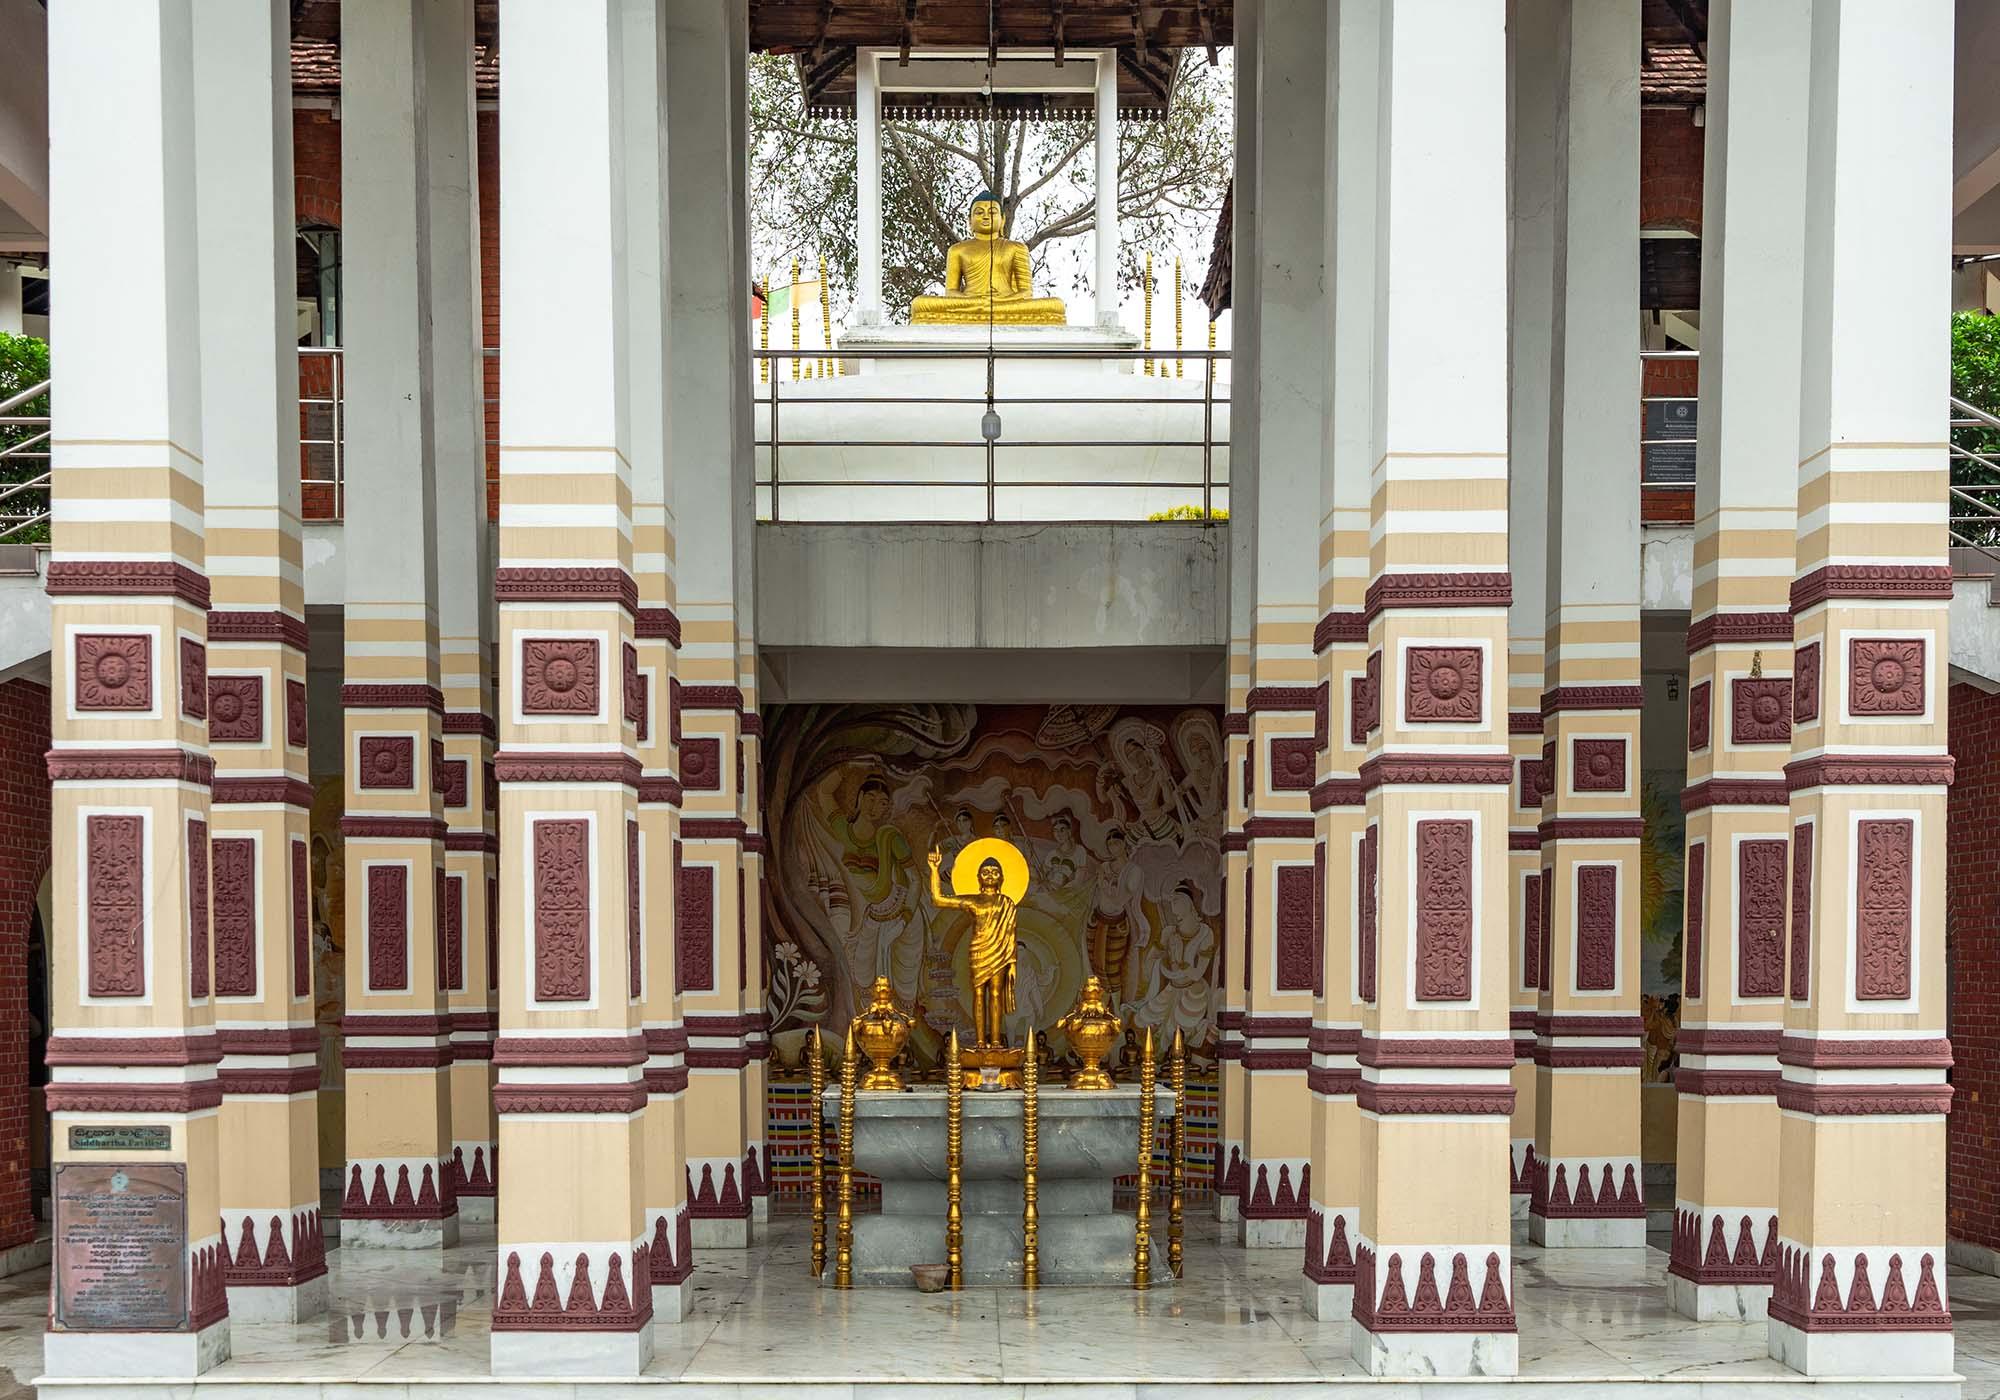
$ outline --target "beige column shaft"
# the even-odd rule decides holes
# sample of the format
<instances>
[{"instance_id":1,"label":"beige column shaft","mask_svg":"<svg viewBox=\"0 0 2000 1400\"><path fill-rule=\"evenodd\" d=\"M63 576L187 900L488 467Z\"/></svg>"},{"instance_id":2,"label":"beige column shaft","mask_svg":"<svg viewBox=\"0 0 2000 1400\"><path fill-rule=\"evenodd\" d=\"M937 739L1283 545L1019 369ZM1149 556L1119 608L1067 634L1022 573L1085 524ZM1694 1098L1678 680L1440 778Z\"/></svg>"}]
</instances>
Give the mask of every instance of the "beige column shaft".
<instances>
[{"instance_id":1,"label":"beige column shaft","mask_svg":"<svg viewBox=\"0 0 2000 1400\"><path fill-rule=\"evenodd\" d=\"M1375 241L1372 195L1376 175L1380 5L1373 0L1345 0L1326 20L1324 113L1330 173L1324 193L1327 353L1320 479L1318 669L1318 758L1314 788L1316 921L1321 938L1309 1044L1311 1166L1302 1297L1309 1313L1325 1322L1351 1315L1361 1193L1358 1106L1361 1007L1354 964L1357 897L1355 854L1367 821L1359 770L1365 756L1369 478L1372 463Z\"/></svg>"},{"instance_id":2,"label":"beige column shaft","mask_svg":"<svg viewBox=\"0 0 2000 1400\"><path fill-rule=\"evenodd\" d=\"M426 155L435 440L440 679L445 709L442 793L446 833L446 897L440 925L443 986L452 1053L450 1076L450 1169L462 1219L491 1220L497 1174L492 1055L496 1021L491 939L497 890L497 797L488 774L497 735L492 702L493 563L487 515L483 343L472 4L467 0L424 0Z\"/></svg>"},{"instance_id":3,"label":"beige column shaft","mask_svg":"<svg viewBox=\"0 0 2000 1400\"><path fill-rule=\"evenodd\" d=\"M51 1118L56 1251L131 1280L130 1291L72 1286L92 1268L53 1279L43 1365L52 1376L194 1376L228 1357L230 1331L218 1223L218 1090L210 937L206 618L211 599L205 561L192 20L188 0L163 0L146 6L58 6L48 21L51 228L71 277L54 348L67 367L52 423L51 680L53 868L48 1111ZM114 1202L113 1172L126 1173L120 1204L142 1198L187 1227L163 1290L126 1255L108 1250L94 1216ZM131 1292L153 1330L132 1335Z\"/></svg>"},{"instance_id":4,"label":"beige column shaft","mask_svg":"<svg viewBox=\"0 0 2000 1400\"><path fill-rule=\"evenodd\" d=\"M1946 968L1945 901L1949 567L1945 381L1950 222L1953 7L1938 0L1893 7L1819 0L1812 6L1805 198L1804 312L1793 622L1794 660L1787 1010L1778 1055L1781 1165L1777 1269L1768 1322L1771 1355L1808 1374L1943 1376L1954 1370L1945 1253Z\"/></svg>"},{"instance_id":5,"label":"beige column shaft","mask_svg":"<svg viewBox=\"0 0 2000 1400\"><path fill-rule=\"evenodd\" d=\"M295 232L290 118L289 11L276 0L226 0L194 9L206 541L212 590L206 699L214 772L211 844L213 990L224 1097L219 1124L224 1269L235 1318L294 1321L324 1312L327 1290L319 1182L317 1033L310 928L306 663L300 504Z\"/></svg>"},{"instance_id":6,"label":"beige column shaft","mask_svg":"<svg viewBox=\"0 0 2000 1400\"><path fill-rule=\"evenodd\" d=\"M344 717L346 910L344 1048L347 1157L341 1213L343 1247L409 1248L451 1245L457 1238L449 1084L451 1058L442 933L451 898L445 867L443 704L439 664L432 321L426 310L431 258L423 149L426 37L420 0L392 0L347 14L342 29L343 260L371 273L344 281L346 516L342 535L346 581Z\"/></svg>"},{"instance_id":7,"label":"beige column shaft","mask_svg":"<svg viewBox=\"0 0 2000 1400\"><path fill-rule=\"evenodd\" d=\"M1640 764L1639 493L1630 476L1607 477L1608 464L1638 462L1639 366L1633 328L1638 320L1639 16L1631 7L1562 0L1552 19L1554 255L1549 366L1546 615L1540 899L1548 909L1537 1027L1535 1173L1531 1186L1529 1238L1546 1246L1643 1246L1645 1226L1639 1138L1641 1043L1639 937Z\"/></svg>"},{"instance_id":8,"label":"beige column shaft","mask_svg":"<svg viewBox=\"0 0 2000 1400\"><path fill-rule=\"evenodd\" d=\"M628 217L633 190L626 177L627 6L620 0L505 0L501 84L509 106L501 134L502 381L499 612L501 851L501 982L496 1094L502 1162L491 1361L496 1374L639 1374L652 1356L651 1230L646 1217L646 978L638 782L634 550ZM559 281L541 274L559 260L568 271ZM641 52L658 39L639 33Z\"/></svg>"},{"instance_id":9,"label":"beige column shaft","mask_svg":"<svg viewBox=\"0 0 2000 1400\"><path fill-rule=\"evenodd\" d=\"M1506 432L1505 31L1502 7L1459 0L1403 0L1380 15L1371 502L1365 699L1365 830L1356 847L1356 995L1363 1004L1358 1091L1361 1195L1351 1336L1353 1354L1371 1374L1512 1374L1516 1361L1506 1161L1513 1052L1508 1033L1507 850L1509 773L1505 688L1508 533ZM1430 274L1449 250L1464 276L1445 282Z\"/></svg>"},{"instance_id":10,"label":"beige column shaft","mask_svg":"<svg viewBox=\"0 0 2000 1400\"><path fill-rule=\"evenodd\" d=\"M1784 767L1791 754L1794 677L1787 597L1794 547L1802 284L1793 270L1803 257L1809 0L1722 0L1712 11L1703 231L1704 276L1694 600L1690 638L1682 1000L1675 1083L1679 1093L1675 1211L1668 1294L1676 1311L1701 1320L1753 1321L1764 1316L1776 1270L1780 1158L1777 1060L1784 1017L1786 872L1790 826Z\"/></svg>"}]
</instances>

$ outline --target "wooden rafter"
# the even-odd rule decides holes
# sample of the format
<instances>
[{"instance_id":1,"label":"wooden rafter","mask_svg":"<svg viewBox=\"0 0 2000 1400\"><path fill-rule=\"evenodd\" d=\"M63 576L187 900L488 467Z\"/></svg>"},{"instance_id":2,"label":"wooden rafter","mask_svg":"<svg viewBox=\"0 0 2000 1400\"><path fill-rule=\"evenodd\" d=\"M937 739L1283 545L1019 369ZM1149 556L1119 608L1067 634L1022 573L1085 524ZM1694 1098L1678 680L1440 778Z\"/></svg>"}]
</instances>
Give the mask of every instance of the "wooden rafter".
<instances>
[{"instance_id":1,"label":"wooden rafter","mask_svg":"<svg viewBox=\"0 0 2000 1400\"><path fill-rule=\"evenodd\" d=\"M1707 58L1707 18L1706 5L1694 0L1665 0L1666 5L1678 25L1685 33L1689 41L1703 57Z\"/></svg>"},{"instance_id":2,"label":"wooden rafter","mask_svg":"<svg viewBox=\"0 0 2000 1400\"><path fill-rule=\"evenodd\" d=\"M1052 0L1052 29L1054 62L1057 67L1064 66L1065 31L1066 21L1066 0Z\"/></svg>"},{"instance_id":3,"label":"wooden rafter","mask_svg":"<svg viewBox=\"0 0 2000 1400\"><path fill-rule=\"evenodd\" d=\"M918 5L918 0L905 0L904 4L901 33L899 44L899 66L908 67L913 39Z\"/></svg>"},{"instance_id":4,"label":"wooden rafter","mask_svg":"<svg viewBox=\"0 0 2000 1400\"><path fill-rule=\"evenodd\" d=\"M1213 67L1219 64L1218 46L1215 35L1214 19L1211 8L1211 0L1198 0L1197 9L1197 16L1203 44L1209 64Z\"/></svg>"}]
</instances>

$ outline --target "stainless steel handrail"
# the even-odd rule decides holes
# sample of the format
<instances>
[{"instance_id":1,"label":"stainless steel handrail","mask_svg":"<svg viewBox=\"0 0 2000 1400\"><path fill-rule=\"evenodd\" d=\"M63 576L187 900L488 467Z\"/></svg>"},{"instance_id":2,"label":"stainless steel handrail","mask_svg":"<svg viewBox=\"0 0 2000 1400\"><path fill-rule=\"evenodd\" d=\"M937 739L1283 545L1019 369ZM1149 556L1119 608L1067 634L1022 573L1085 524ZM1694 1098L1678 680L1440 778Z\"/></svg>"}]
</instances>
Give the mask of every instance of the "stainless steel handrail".
<instances>
[{"instance_id":1,"label":"stainless steel handrail","mask_svg":"<svg viewBox=\"0 0 2000 1400\"><path fill-rule=\"evenodd\" d=\"M0 401L0 429L21 428L38 429L20 441L0 449L0 468L15 462L50 461L51 420L48 415L18 413L18 409L51 392L52 379L45 379ZM36 476L7 484L0 491L0 505L24 497L21 507L0 512L0 543L21 542L17 537L50 524L52 516L52 470L45 469ZM39 494L39 509L32 503Z\"/></svg>"},{"instance_id":2,"label":"stainless steel handrail","mask_svg":"<svg viewBox=\"0 0 2000 1400\"><path fill-rule=\"evenodd\" d=\"M1201 408L1201 435L1150 438L1046 437L1008 439L909 437L787 437L782 428L785 404L842 407L865 405L982 406L989 400L981 394L818 393L826 379L788 379L775 369L780 362L798 360L983 362L1070 361L1104 363L1137 362L1143 357L1131 351L1070 347L998 347L932 348L848 346L818 352L786 347L751 348L751 358L774 367L757 388L768 417L765 433L754 436L754 450L768 454L768 468L761 462L753 484L770 492L770 520L783 520L783 493L787 488L984 490L986 522L997 521L996 496L1000 490L1140 489L1199 491L1202 519L1214 519L1216 480L1215 451L1230 444L1215 435L1216 365L1231 359L1229 350L1183 349L1172 352L1177 358L1203 362L1201 396L1087 393L1055 394L995 393L994 407L1144 405ZM997 468L1000 449L1065 449L1172 449L1200 452L1200 474L1143 480L1034 478L1002 479ZM982 479L913 478L906 475L842 478L787 476L782 467L785 451L803 449L906 449L983 451L984 469ZM780 392L786 382L795 390L805 383L816 387L805 396Z\"/></svg>"}]
</instances>

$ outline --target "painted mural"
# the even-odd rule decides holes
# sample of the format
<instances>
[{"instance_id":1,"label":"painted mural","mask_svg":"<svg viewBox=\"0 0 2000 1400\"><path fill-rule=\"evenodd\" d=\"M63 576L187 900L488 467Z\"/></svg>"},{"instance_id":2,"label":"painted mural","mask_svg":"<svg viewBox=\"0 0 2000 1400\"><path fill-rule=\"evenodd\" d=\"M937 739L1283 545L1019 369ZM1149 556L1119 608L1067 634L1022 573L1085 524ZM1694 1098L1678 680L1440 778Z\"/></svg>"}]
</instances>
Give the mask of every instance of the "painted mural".
<instances>
[{"instance_id":1,"label":"painted mural","mask_svg":"<svg viewBox=\"0 0 2000 1400\"><path fill-rule=\"evenodd\" d=\"M1643 770L1641 789L1642 837L1640 845L1641 1009L1646 1028L1644 1076L1648 1081L1665 1078L1672 1065L1678 1025L1682 972L1685 822L1680 799L1684 769Z\"/></svg>"},{"instance_id":2,"label":"painted mural","mask_svg":"<svg viewBox=\"0 0 2000 1400\"><path fill-rule=\"evenodd\" d=\"M1210 707L881 705L775 706L766 714L764 826L771 848L764 922L773 1046L782 1065L796 1064L809 1035L846 1026L875 977L886 976L917 1021L910 1046L918 1066L937 1064L951 1028L970 1036L969 918L931 905L926 855L937 848L949 862L969 841L994 835L1014 842L1027 856L1032 877L1018 917L1017 1007L1009 1038L1028 1024L1047 1028L1073 1005L1085 975L1101 976L1129 1026L1152 1027L1163 1042L1181 1030L1198 1064L1212 1061L1216 1045L1226 783L1219 711Z\"/></svg>"}]
</instances>

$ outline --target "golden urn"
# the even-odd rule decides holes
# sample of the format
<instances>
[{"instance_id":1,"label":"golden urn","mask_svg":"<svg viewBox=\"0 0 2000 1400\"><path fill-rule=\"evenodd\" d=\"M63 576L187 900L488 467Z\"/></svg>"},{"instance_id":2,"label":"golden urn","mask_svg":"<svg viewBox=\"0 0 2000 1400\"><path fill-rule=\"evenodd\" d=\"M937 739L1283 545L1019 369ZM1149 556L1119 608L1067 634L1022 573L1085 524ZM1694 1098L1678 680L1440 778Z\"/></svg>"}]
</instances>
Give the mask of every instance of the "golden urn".
<instances>
[{"instance_id":1,"label":"golden urn","mask_svg":"<svg viewBox=\"0 0 2000 1400\"><path fill-rule=\"evenodd\" d=\"M1099 978L1091 976L1085 980L1076 1006L1056 1023L1056 1029L1064 1032L1083 1063L1069 1078L1069 1087L1074 1090L1109 1090L1114 1086L1110 1074L1102 1068L1102 1062L1122 1028L1122 1021L1111 1009Z\"/></svg>"},{"instance_id":2,"label":"golden urn","mask_svg":"<svg viewBox=\"0 0 2000 1400\"><path fill-rule=\"evenodd\" d=\"M891 981L886 977L878 977L872 985L870 1005L853 1021L853 1032L856 1043L874 1065L863 1078L859 1087L865 1091L901 1092L905 1083L891 1065L905 1047L914 1019L895 1005Z\"/></svg>"}]
</instances>

